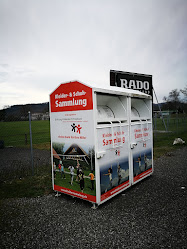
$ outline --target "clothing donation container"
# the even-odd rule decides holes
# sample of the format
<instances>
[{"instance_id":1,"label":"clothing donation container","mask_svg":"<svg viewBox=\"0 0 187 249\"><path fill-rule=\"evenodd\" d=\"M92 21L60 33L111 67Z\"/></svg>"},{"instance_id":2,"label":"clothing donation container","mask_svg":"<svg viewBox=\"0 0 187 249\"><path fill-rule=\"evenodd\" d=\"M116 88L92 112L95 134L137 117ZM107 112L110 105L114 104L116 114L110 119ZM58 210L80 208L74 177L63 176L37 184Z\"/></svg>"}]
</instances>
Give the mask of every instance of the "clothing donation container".
<instances>
[{"instance_id":1,"label":"clothing donation container","mask_svg":"<svg viewBox=\"0 0 187 249\"><path fill-rule=\"evenodd\" d=\"M116 195L122 191L153 173L153 151L152 128L152 97L138 91L113 87L106 89L101 89L89 86L79 82L76 81L62 84L50 94L50 117L51 139L52 173L53 190L86 200L99 205Z\"/></svg>"}]
</instances>

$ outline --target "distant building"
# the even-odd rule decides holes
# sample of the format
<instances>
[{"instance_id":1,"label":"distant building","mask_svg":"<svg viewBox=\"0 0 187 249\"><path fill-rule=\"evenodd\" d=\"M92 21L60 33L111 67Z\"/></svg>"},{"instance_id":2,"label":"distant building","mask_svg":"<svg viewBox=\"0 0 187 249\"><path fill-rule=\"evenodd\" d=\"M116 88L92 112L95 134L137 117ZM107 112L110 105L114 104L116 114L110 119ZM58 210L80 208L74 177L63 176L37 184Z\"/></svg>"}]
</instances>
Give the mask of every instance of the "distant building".
<instances>
[{"instance_id":1,"label":"distant building","mask_svg":"<svg viewBox=\"0 0 187 249\"><path fill-rule=\"evenodd\" d=\"M45 112L47 113L35 113L31 114L31 118L33 121L36 120L49 120L49 112Z\"/></svg>"}]
</instances>

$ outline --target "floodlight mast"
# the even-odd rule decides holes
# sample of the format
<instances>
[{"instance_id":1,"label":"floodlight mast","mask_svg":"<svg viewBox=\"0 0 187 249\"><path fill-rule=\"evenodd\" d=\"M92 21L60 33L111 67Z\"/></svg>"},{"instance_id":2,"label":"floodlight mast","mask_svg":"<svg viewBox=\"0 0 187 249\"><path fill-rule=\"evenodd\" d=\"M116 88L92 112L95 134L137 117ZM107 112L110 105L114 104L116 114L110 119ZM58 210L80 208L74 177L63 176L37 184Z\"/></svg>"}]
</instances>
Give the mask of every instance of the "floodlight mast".
<instances>
[{"instance_id":1,"label":"floodlight mast","mask_svg":"<svg viewBox=\"0 0 187 249\"><path fill-rule=\"evenodd\" d=\"M162 111L158 102L157 96L155 91L153 87L153 91L158 105L160 113L161 113L161 115L165 128L166 132L167 130L167 129L163 116Z\"/></svg>"},{"instance_id":2,"label":"floodlight mast","mask_svg":"<svg viewBox=\"0 0 187 249\"><path fill-rule=\"evenodd\" d=\"M30 140L31 154L31 161L32 175L34 175L34 170L33 155L33 151L32 140L32 136L31 121L31 115L30 111L28 112L29 116L29 124L30 136Z\"/></svg>"}]
</instances>

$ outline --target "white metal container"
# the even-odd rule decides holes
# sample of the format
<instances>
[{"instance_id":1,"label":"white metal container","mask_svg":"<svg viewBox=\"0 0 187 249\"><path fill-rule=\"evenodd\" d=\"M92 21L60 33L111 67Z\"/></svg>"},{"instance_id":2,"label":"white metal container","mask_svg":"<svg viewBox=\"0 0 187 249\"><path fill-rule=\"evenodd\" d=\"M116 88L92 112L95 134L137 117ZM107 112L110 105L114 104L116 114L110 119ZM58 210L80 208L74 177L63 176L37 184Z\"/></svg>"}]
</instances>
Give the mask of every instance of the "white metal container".
<instances>
[{"instance_id":1,"label":"white metal container","mask_svg":"<svg viewBox=\"0 0 187 249\"><path fill-rule=\"evenodd\" d=\"M137 91L112 87L105 89L95 88L76 81L62 84L50 94L50 116L51 138L52 168L53 189L57 191L90 201L99 205L116 195L122 191L153 173L153 150L152 127L152 97ZM58 167L60 161L60 167Z\"/></svg>"}]
</instances>

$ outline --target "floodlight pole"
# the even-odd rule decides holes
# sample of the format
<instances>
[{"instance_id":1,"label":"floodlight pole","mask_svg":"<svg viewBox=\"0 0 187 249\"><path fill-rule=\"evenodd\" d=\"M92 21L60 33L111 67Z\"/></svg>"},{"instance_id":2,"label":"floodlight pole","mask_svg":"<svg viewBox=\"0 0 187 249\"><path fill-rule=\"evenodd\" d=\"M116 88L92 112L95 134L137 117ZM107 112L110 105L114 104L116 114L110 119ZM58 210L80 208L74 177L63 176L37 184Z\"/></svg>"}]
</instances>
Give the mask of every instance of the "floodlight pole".
<instances>
[{"instance_id":1,"label":"floodlight pole","mask_svg":"<svg viewBox=\"0 0 187 249\"><path fill-rule=\"evenodd\" d=\"M31 121L31 115L30 111L28 112L29 116L29 123L30 137L30 142L31 156L31 161L32 175L34 175L34 171L33 156L33 151L32 140L32 136Z\"/></svg>"},{"instance_id":2,"label":"floodlight pole","mask_svg":"<svg viewBox=\"0 0 187 249\"><path fill-rule=\"evenodd\" d=\"M159 109L159 110L161 114L162 118L165 128L166 132L167 130L167 128L165 123L164 118L162 114L162 111L159 105L156 93L153 87L154 96L155 94L156 99Z\"/></svg>"}]
</instances>

